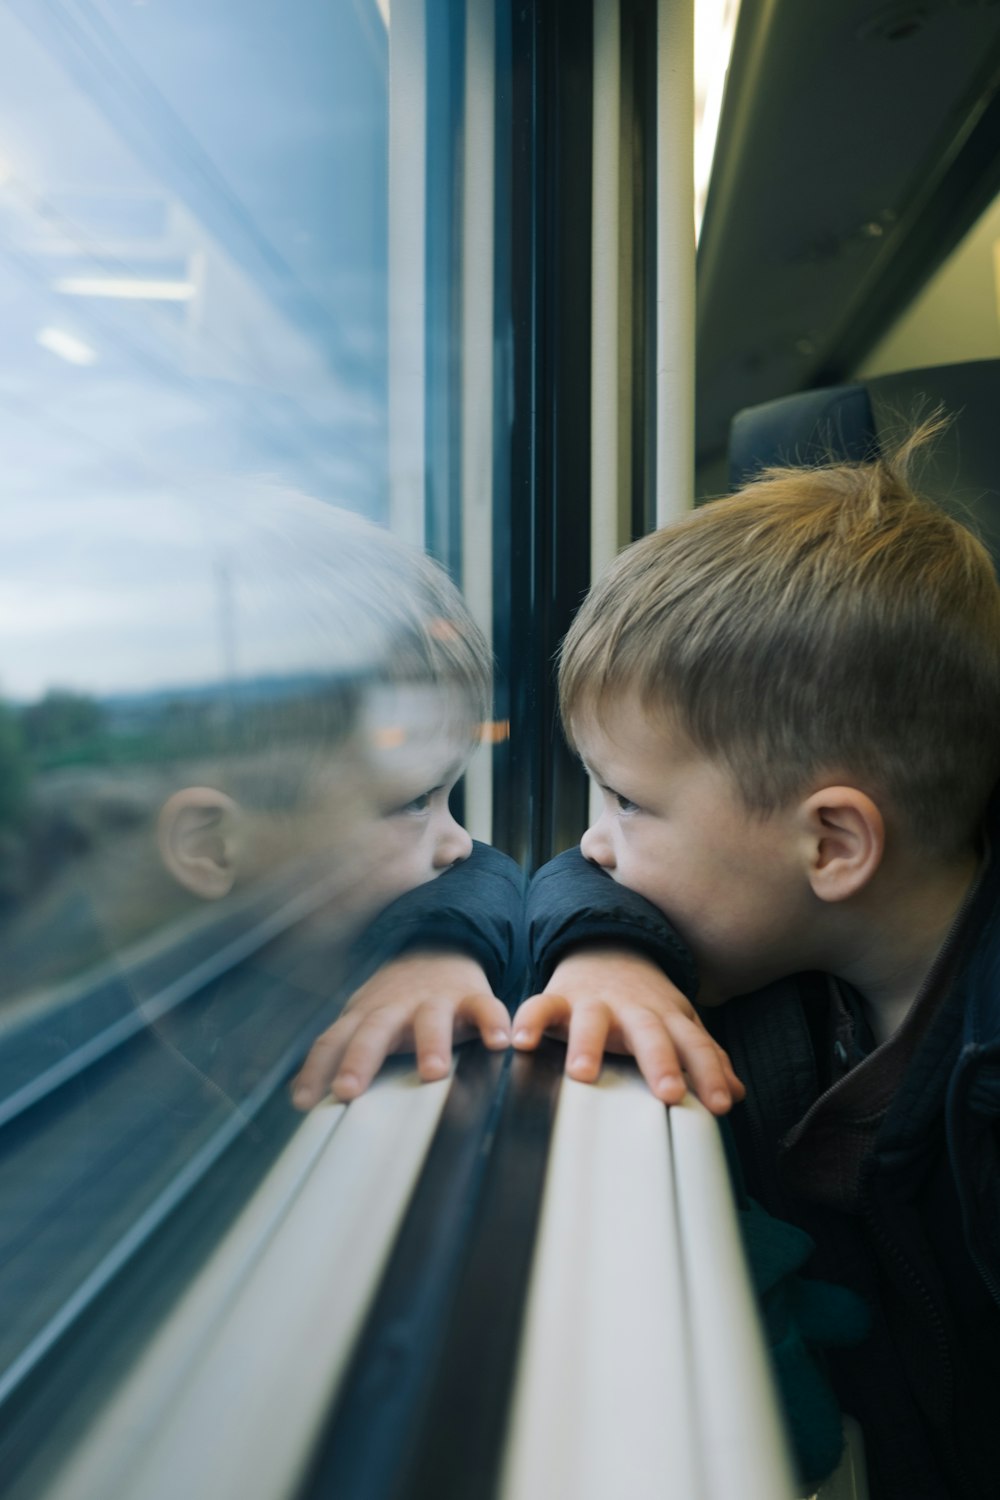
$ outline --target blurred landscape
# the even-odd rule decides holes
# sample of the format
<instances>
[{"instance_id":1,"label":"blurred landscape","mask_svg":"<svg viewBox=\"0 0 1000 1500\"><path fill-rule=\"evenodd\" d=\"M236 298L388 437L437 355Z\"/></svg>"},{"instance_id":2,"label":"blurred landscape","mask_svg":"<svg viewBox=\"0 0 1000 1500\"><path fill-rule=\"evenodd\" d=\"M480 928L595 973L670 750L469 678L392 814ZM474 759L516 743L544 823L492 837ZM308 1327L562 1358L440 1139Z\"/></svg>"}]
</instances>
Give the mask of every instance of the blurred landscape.
<instances>
[{"instance_id":1,"label":"blurred landscape","mask_svg":"<svg viewBox=\"0 0 1000 1500\"><path fill-rule=\"evenodd\" d=\"M331 722L343 712L344 683L306 675L99 698L56 688L32 704L0 703L0 1002L75 978L122 949L201 906L164 871L156 854L156 817L165 800L180 786L210 782L222 756L253 743L265 720L268 741L273 744L277 724L282 737L295 742L331 732ZM113 912L113 930L101 918Z\"/></svg>"}]
</instances>

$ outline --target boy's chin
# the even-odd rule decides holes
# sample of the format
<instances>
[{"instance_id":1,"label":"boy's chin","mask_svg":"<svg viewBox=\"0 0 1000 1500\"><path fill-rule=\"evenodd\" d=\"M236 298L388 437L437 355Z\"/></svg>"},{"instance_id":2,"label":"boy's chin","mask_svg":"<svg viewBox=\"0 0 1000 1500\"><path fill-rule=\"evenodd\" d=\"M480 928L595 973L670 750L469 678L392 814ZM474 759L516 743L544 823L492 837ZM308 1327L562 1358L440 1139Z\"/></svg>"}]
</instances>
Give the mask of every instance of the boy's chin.
<instances>
[{"instance_id":1,"label":"boy's chin","mask_svg":"<svg viewBox=\"0 0 1000 1500\"><path fill-rule=\"evenodd\" d=\"M699 985L697 996L697 1004L704 1008L713 1008L721 1006L738 995L745 993L754 987L744 974L737 975L714 969L703 963L698 963Z\"/></svg>"},{"instance_id":2,"label":"boy's chin","mask_svg":"<svg viewBox=\"0 0 1000 1500\"><path fill-rule=\"evenodd\" d=\"M723 1004L731 997L731 993L719 985L707 980L700 980L696 999L699 1006L705 1008L714 1008Z\"/></svg>"}]
</instances>

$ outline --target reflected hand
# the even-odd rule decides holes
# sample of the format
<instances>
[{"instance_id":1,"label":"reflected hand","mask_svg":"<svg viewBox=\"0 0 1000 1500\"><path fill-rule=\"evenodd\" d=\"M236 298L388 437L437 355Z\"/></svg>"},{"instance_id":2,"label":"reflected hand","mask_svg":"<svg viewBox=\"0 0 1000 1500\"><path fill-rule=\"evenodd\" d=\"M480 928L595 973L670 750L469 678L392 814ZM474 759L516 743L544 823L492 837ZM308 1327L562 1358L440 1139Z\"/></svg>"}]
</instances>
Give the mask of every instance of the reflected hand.
<instances>
[{"instance_id":1,"label":"reflected hand","mask_svg":"<svg viewBox=\"0 0 1000 1500\"><path fill-rule=\"evenodd\" d=\"M292 1086L293 1105L302 1110L313 1108L329 1090L338 1101L347 1102L365 1091L390 1052L415 1051L420 1078L426 1082L446 1077L450 1069L452 1044L479 1032L486 1047L498 1050L510 1045L510 1018L504 1005L494 996L481 966L472 958L455 952L423 952L407 954L382 966L353 996L340 1019L317 1039Z\"/></svg>"},{"instance_id":2,"label":"reflected hand","mask_svg":"<svg viewBox=\"0 0 1000 1500\"><path fill-rule=\"evenodd\" d=\"M597 1081L604 1051L632 1054L654 1094L666 1103L680 1102L686 1091L683 1073L696 1096L712 1112L721 1116L746 1095L726 1052L710 1037L690 1002L652 961L626 948L597 947L582 949L559 962L544 992L524 1001L513 1020L514 1046L520 1050L534 1049L544 1033L567 1040L566 1073L582 1082Z\"/></svg>"}]
</instances>

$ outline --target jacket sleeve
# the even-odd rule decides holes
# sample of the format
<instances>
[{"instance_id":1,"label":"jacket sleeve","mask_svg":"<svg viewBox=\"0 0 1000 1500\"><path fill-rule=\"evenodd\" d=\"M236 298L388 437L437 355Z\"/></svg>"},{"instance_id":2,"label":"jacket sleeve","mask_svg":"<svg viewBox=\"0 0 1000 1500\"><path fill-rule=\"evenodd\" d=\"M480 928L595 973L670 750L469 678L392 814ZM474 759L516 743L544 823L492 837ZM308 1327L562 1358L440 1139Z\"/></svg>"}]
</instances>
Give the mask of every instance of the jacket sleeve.
<instances>
[{"instance_id":1,"label":"jacket sleeve","mask_svg":"<svg viewBox=\"0 0 1000 1500\"><path fill-rule=\"evenodd\" d=\"M435 879L401 895L380 912L356 940L351 955L355 974L370 975L382 964L405 953L431 948L446 948L465 953L480 962L494 992L512 1010L524 993L524 909L525 879L519 866L511 858L483 843L474 842L472 854Z\"/></svg>"},{"instance_id":2,"label":"jacket sleeve","mask_svg":"<svg viewBox=\"0 0 1000 1500\"><path fill-rule=\"evenodd\" d=\"M558 856L535 875L527 896L527 935L530 991L542 990L556 965L571 950L587 944L618 944L637 949L653 960L688 998L694 999L698 987L693 958L660 910L645 898L615 882L605 871L585 859L577 847Z\"/></svg>"}]
</instances>

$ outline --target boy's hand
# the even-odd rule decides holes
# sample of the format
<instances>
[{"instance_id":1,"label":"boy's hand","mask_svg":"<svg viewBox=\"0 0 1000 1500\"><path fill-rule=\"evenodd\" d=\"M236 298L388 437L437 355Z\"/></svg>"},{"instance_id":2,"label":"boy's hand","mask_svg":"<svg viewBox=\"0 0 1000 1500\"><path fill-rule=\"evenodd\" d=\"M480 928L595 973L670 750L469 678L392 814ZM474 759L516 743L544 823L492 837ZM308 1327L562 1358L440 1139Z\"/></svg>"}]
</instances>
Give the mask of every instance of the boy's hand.
<instances>
[{"instance_id":1,"label":"boy's hand","mask_svg":"<svg viewBox=\"0 0 1000 1500\"><path fill-rule=\"evenodd\" d=\"M494 996L482 968L474 959L457 953L421 951L387 962L354 994L337 1022L317 1039L292 1087L294 1106L304 1110L315 1106L329 1090L341 1103L355 1098L367 1089L388 1053L415 1050L420 1077L428 1082L448 1075L453 1041L464 1040L478 1029L485 1045L496 1050L510 1045L510 1018L504 1005Z\"/></svg>"},{"instance_id":2,"label":"boy's hand","mask_svg":"<svg viewBox=\"0 0 1000 1500\"><path fill-rule=\"evenodd\" d=\"M746 1095L725 1051L708 1035L691 1004L654 962L628 949L598 947L582 949L559 962L544 992L523 1002L513 1020L514 1046L523 1051L536 1047L544 1031L568 1040L566 1072L579 1081L596 1082L605 1050L632 1054L654 1094L666 1103L678 1103L685 1094L684 1070L694 1093L713 1113L722 1115Z\"/></svg>"}]
</instances>

